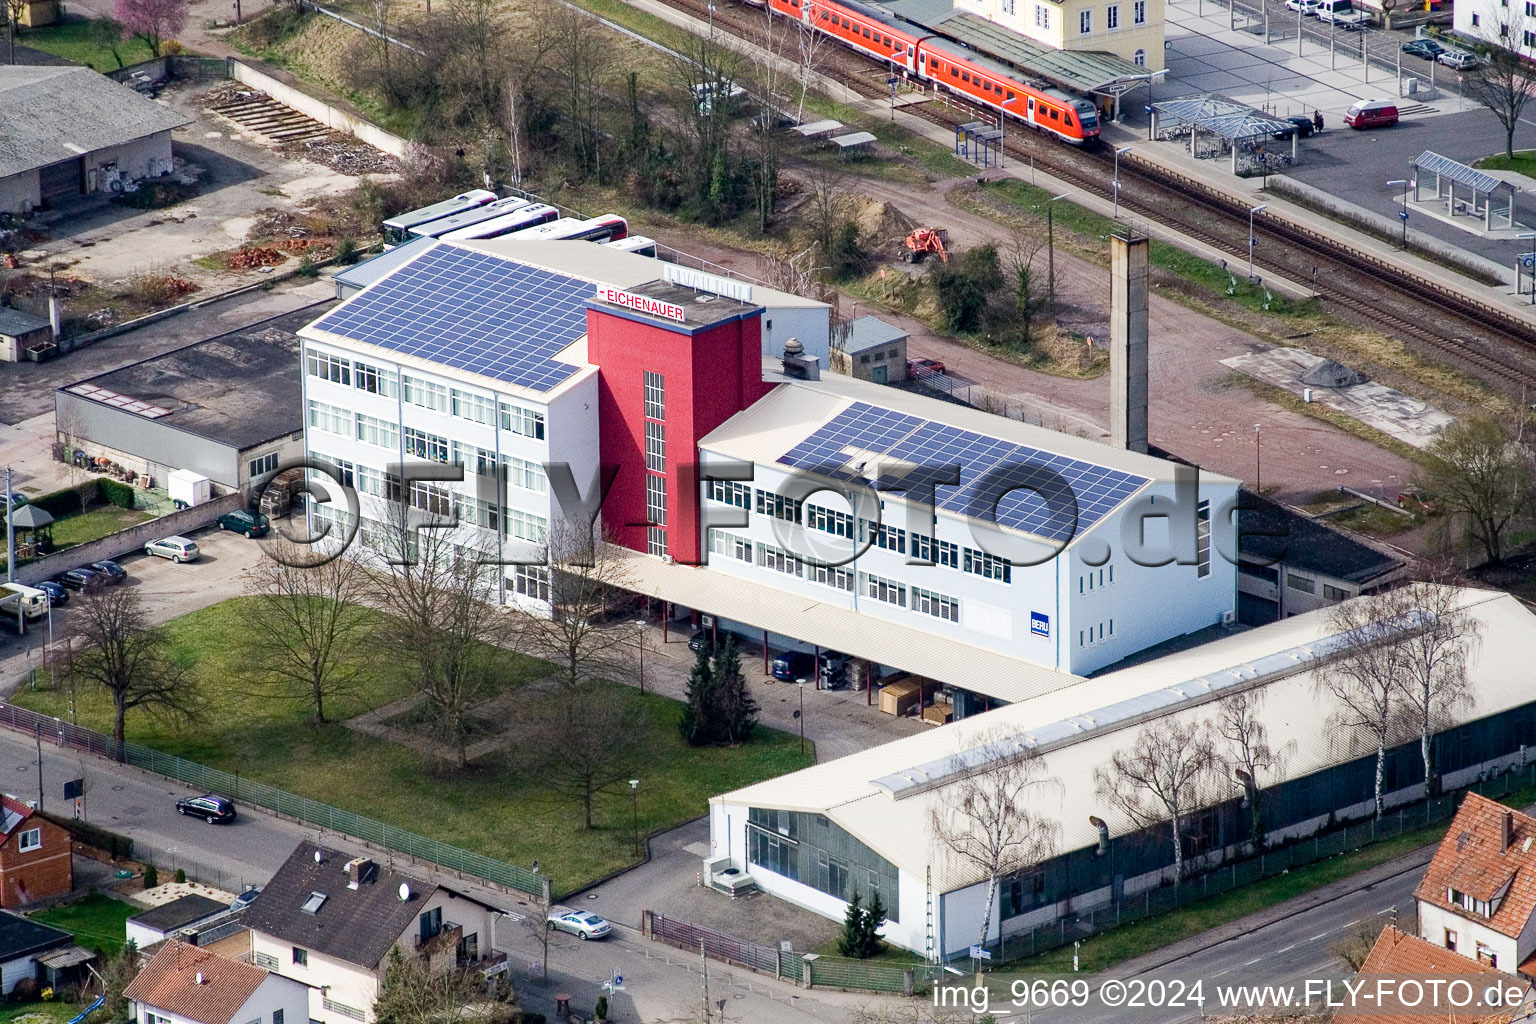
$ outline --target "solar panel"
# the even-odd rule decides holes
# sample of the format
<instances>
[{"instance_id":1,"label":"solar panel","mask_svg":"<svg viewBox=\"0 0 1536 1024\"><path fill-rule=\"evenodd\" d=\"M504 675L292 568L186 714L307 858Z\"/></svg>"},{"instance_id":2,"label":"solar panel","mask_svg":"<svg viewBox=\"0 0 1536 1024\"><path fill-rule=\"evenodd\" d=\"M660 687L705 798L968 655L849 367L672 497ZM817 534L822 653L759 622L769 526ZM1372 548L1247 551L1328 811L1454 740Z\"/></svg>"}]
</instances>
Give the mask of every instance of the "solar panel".
<instances>
[{"instance_id":1,"label":"solar panel","mask_svg":"<svg viewBox=\"0 0 1536 1024\"><path fill-rule=\"evenodd\" d=\"M537 391L549 391L577 373L577 366L553 360L553 356L587 331L585 301L593 291L591 283L453 245L440 245L316 322L315 328Z\"/></svg>"},{"instance_id":2,"label":"solar panel","mask_svg":"<svg viewBox=\"0 0 1536 1024\"><path fill-rule=\"evenodd\" d=\"M777 460L792 467L806 469L847 464L851 447L921 466L959 466L959 485L937 485L934 499L939 509L1062 542L1098 522L1147 482L1147 478L862 403L853 403ZM822 470L824 474L846 479L851 473ZM921 473L907 478L921 481Z\"/></svg>"}]
</instances>

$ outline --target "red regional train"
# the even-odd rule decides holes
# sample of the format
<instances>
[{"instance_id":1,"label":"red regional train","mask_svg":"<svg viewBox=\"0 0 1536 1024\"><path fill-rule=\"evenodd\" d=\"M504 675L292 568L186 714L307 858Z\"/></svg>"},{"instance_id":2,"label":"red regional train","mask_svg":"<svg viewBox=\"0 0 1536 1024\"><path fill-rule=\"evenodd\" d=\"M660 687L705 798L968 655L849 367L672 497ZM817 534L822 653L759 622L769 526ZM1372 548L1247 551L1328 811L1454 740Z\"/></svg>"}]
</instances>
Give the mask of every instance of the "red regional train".
<instances>
[{"instance_id":1,"label":"red regional train","mask_svg":"<svg viewBox=\"0 0 1536 1024\"><path fill-rule=\"evenodd\" d=\"M973 52L958 43L928 33L856 0L765 0L774 11L813 26L850 47L902 70L910 77L936 82L951 92L991 108L1072 145L1096 144L1100 133L1098 111L1093 103L1058 89L1029 84L1005 64Z\"/></svg>"}]
</instances>

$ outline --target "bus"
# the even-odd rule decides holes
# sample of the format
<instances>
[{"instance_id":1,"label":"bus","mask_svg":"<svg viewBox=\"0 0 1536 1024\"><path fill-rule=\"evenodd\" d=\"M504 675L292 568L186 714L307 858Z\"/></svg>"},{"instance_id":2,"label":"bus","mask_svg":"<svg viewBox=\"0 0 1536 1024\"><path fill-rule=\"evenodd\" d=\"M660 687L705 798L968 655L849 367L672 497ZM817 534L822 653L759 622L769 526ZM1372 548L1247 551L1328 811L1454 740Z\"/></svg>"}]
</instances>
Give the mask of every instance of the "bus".
<instances>
[{"instance_id":1,"label":"bus","mask_svg":"<svg viewBox=\"0 0 1536 1024\"><path fill-rule=\"evenodd\" d=\"M522 208L479 223L452 231L440 237L444 240L462 240L494 238L541 225L556 219L560 215L555 207L544 204L525 203Z\"/></svg>"},{"instance_id":2,"label":"bus","mask_svg":"<svg viewBox=\"0 0 1536 1024\"><path fill-rule=\"evenodd\" d=\"M483 206L496 200L496 193L483 189L474 189L458 195L451 199L422 208L397 215L383 222L382 233L386 248L392 248L408 240L412 229L436 220L441 219L473 207Z\"/></svg>"},{"instance_id":3,"label":"bus","mask_svg":"<svg viewBox=\"0 0 1536 1024\"><path fill-rule=\"evenodd\" d=\"M649 237L629 235L622 239L605 242L601 244L622 251L655 258L658 254L657 243Z\"/></svg>"},{"instance_id":4,"label":"bus","mask_svg":"<svg viewBox=\"0 0 1536 1024\"><path fill-rule=\"evenodd\" d=\"M482 206L464 210L447 217L419 226L410 232L411 238L441 238L451 233L498 218L530 205L526 200L508 197Z\"/></svg>"},{"instance_id":5,"label":"bus","mask_svg":"<svg viewBox=\"0 0 1536 1024\"><path fill-rule=\"evenodd\" d=\"M535 227L516 232L508 237L520 240L582 240L602 242L622 240L627 236L627 222L622 216L606 215L585 220L563 218Z\"/></svg>"}]
</instances>

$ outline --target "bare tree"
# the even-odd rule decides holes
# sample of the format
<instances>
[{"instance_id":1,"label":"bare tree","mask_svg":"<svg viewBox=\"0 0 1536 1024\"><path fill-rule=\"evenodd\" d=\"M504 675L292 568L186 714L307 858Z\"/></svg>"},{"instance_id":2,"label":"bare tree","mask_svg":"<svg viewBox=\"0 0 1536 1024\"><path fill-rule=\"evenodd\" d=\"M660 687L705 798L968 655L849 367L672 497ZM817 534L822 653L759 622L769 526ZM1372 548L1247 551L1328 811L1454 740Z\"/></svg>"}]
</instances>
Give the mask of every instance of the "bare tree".
<instances>
[{"instance_id":1,"label":"bare tree","mask_svg":"<svg viewBox=\"0 0 1536 1024\"><path fill-rule=\"evenodd\" d=\"M814 27L814 23L819 17L818 4L806 2L806 20L794 22L796 33L796 59L798 75L799 93L796 122L803 123L806 97L813 83L819 79L821 67L835 44L832 37Z\"/></svg>"},{"instance_id":2,"label":"bare tree","mask_svg":"<svg viewBox=\"0 0 1536 1024\"><path fill-rule=\"evenodd\" d=\"M1484 44L1478 48L1483 63L1461 74L1462 86L1466 94L1491 111L1504 130L1506 142L1506 157L1514 157L1513 138L1527 103L1536 92L1536 64L1521 55L1520 50L1525 34L1525 18L1518 6L1513 4L1494 12L1497 28L1492 22L1483 30Z\"/></svg>"},{"instance_id":3,"label":"bare tree","mask_svg":"<svg viewBox=\"0 0 1536 1024\"><path fill-rule=\"evenodd\" d=\"M1263 837L1263 802L1265 785L1276 772L1282 759L1282 753L1271 748L1267 728L1257 715L1263 700L1263 692L1256 689L1243 689L1229 694L1218 702L1214 728L1225 744L1219 755L1243 788L1250 815L1250 840L1256 843Z\"/></svg>"},{"instance_id":4,"label":"bare tree","mask_svg":"<svg viewBox=\"0 0 1536 1024\"><path fill-rule=\"evenodd\" d=\"M790 55L795 44L790 37L789 22L764 4L764 21L760 45L751 51L754 57L758 90L758 114L752 119L750 135L754 159L752 168L754 200L758 213L758 229L765 234L774 215L783 138L781 132L786 117L787 97L783 94L787 69L795 64Z\"/></svg>"},{"instance_id":5,"label":"bare tree","mask_svg":"<svg viewBox=\"0 0 1536 1024\"><path fill-rule=\"evenodd\" d=\"M1167 821L1173 848L1176 885L1185 874L1184 844L1189 816L1209 802L1215 768L1218 762L1211 726L1207 721L1182 720L1172 715L1143 724L1130 748L1113 753L1109 762L1094 770L1097 796L1123 811L1138 828L1148 828Z\"/></svg>"},{"instance_id":6,"label":"bare tree","mask_svg":"<svg viewBox=\"0 0 1536 1024\"><path fill-rule=\"evenodd\" d=\"M1393 641L1401 650L1401 656L1395 661L1404 699L1420 739L1425 797L1435 796L1436 790L1431 738L1438 732L1457 721L1456 713L1470 707L1475 700L1467 675L1467 662L1480 640L1480 623L1464 609L1458 589L1431 583L1413 583L1406 586L1357 599L1378 619L1415 624Z\"/></svg>"},{"instance_id":7,"label":"bare tree","mask_svg":"<svg viewBox=\"0 0 1536 1024\"><path fill-rule=\"evenodd\" d=\"M566 141L579 173L601 173L601 112L605 107L603 89L616 66L617 50L588 14L576 8L561 5L550 14L548 61L560 84L560 109L567 121L561 128L567 135Z\"/></svg>"},{"instance_id":8,"label":"bare tree","mask_svg":"<svg viewBox=\"0 0 1536 1024\"><path fill-rule=\"evenodd\" d=\"M728 175L731 107L730 97L747 64L745 56L721 34L713 31L707 36L690 36L687 44L671 61L671 75L676 87L679 120L683 124L690 150L687 172L688 194L695 202L712 211L718 210L726 197L721 194L721 185Z\"/></svg>"},{"instance_id":9,"label":"bare tree","mask_svg":"<svg viewBox=\"0 0 1536 1024\"><path fill-rule=\"evenodd\" d=\"M1027 347L1033 339L1033 329L1037 315L1046 309L1048 302L1048 291L1043 270L1036 265L1040 262L1042 244L1039 239L1015 230L1010 247L1002 254L1006 273L1012 280L1012 314L1021 335L1020 343Z\"/></svg>"},{"instance_id":10,"label":"bare tree","mask_svg":"<svg viewBox=\"0 0 1536 1024\"><path fill-rule=\"evenodd\" d=\"M549 925L548 918L555 905L552 895L551 885L548 877L540 877L540 892L529 895L528 904L531 919L529 923L541 947L541 965L542 980L546 985L549 980L548 962L550 937L553 930Z\"/></svg>"},{"instance_id":11,"label":"bare tree","mask_svg":"<svg viewBox=\"0 0 1536 1024\"><path fill-rule=\"evenodd\" d=\"M990 919L1000 879L1038 864L1054 852L1059 827L1029 807L1033 792L1047 782L1045 761L1031 750L1021 747L1016 735L995 731L980 738L981 742L952 756L951 769L959 776L936 793L930 807L930 822L936 842L986 875L987 897L978 943L984 947L989 939Z\"/></svg>"},{"instance_id":12,"label":"bare tree","mask_svg":"<svg viewBox=\"0 0 1536 1024\"><path fill-rule=\"evenodd\" d=\"M340 557L325 561L306 557L311 550L274 534L263 544L268 557L248 575L245 642L250 653L243 660L248 677L263 686L262 695L307 702L315 725L327 723L326 702L355 693L358 679L367 662L371 635L375 627L374 616L362 605L370 587L365 568L353 558Z\"/></svg>"},{"instance_id":13,"label":"bare tree","mask_svg":"<svg viewBox=\"0 0 1536 1024\"><path fill-rule=\"evenodd\" d=\"M1528 419L1517 415L1513 426L1491 416L1464 418L1446 428L1424 452L1414 481L1427 492L1438 513L1447 516L1452 528L1463 530L1472 541L1481 546L1489 564L1502 562L1509 528L1528 517L1536 505L1536 465L1525 435Z\"/></svg>"},{"instance_id":14,"label":"bare tree","mask_svg":"<svg viewBox=\"0 0 1536 1024\"><path fill-rule=\"evenodd\" d=\"M608 621L633 582L622 558L595 533L562 521L555 523L545 550L550 580L550 614L521 614L519 649L553 664L560 687L569 692L592 680L604 678L617 682L630 680L644 629L627 615Z\"/></svg>"},{"instance_id":15,"label":"bare tree","mask_svg":"<svg viewBox=\"0 0 1536 1024\"><path fill-rule=\"evenodd\" d=\"M5 0L5 5L7 20L9 48L9 61L13 66L16 62L15 42L20 26L21 19L26 13L28 0Z\"/></svg>"},{"instance_id":16,"label":"bare tree","mask_svg":"<svg viewBox=\"0 0 1536 1024\"><path fill-rule=\"evenodd\" d=\"M1368 746L1375 751L1374 813L1378 818L1384 810L1383 792L1386 750L1412 729L1411 713L1402 681L1407 670L1408 652L1402 641L1407 623L1395 617L1382 617L1379 606L1370 600L1357 598L1333 606L1329 611L1329 629L1343 638L1344 647L1337 656L1315 672L1317 690L1330 696L1334 705L1330 721L1343 734L1352 750Z\"/></svg>"},{"instance_id":17,"label":"bare tree","mask_svg":"<svg viewBox=\"0 0 1536 1024\"><path fill-rule=\"evenodd\" d=\"M140 588L121 585L107 585L84 591L72 616L73 648L70 658L72 672L106 690L113 701L113 736L119 759L123 754L126 714L132 709L190 719L200 707L187 665L178 662L172 655L170 638L163 627L150 625L141 603Z\"/></svg>"},{"instance_id":18,"label":"bare tree","mask_svg":"<svg viewBox=\"0 0 1536 1024\"><path fill-rule=\"evenodd\" d=\"M465 1018L465 1006L476 999L478 986L474 974L458 967L435 968L427 957L417 956L405 957L397 945L390 953L374 1007L376 1024L457 1024Z\"/></svg>"},{"instance_id":19,"label":"bare tree","mask_svg":"<svg viewBox=\"0 0 1536 1024\"><path fill-rule=\"evenodd\" d=\"M508 614L500 607L496 567L485 563L480 552L451 542L448 527L452 496L446 489L417 484L412 488L412 505L402 501L387 502L387 522L382 532L388 565L370 581L372 602L389 611L372 637L377 655L408 673L411 686L422 697L426 721L452 747L458 767L466 767L475 708L503 687L511 668L508 652L501 646L514 636Z\"/></svg>"},{"instance_id":20,"label":"bare tree","mask_svg":"<svg viewBox=\"0 0 1536 1024\"><path fill-rule=\"evenodd\" d=\"M644 741L649 734L650 718L635 691L598 681L583 681L572 690L559 689L531 702L524 713L526 729L520 751L528 769L547 787L581 806L585 829L594 828L593 809L597 795L631 777L648 753Z\"/></svg>"}]
</instances>

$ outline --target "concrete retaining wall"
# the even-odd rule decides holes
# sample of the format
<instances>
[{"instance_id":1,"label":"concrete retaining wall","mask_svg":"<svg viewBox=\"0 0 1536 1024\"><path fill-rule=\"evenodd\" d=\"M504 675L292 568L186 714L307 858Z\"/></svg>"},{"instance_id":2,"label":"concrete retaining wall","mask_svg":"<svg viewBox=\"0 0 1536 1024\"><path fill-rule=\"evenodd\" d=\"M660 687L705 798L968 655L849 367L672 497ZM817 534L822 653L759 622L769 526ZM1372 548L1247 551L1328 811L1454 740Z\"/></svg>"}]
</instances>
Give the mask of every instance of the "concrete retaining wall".
<instances>
[{"instance_id":1,"label":"concrete retaining wall","mask_svg":"<svg viewBox=\"0 0 1536 1024\"><path fill-rule=\"evenodd\" d=\"M334 129L346 132L382 151L397 157L404 157L407 145L406 140L387 132L361 118L341 110L240 60L233 60L231 64L231 78L266 93L274 100L301 112Z\"/></svg>"},{"instance_id":2,"label":"concrete retaining wall","mask_svg":"<svg viewBox=\"0 0 1536 1024\"><path fill-rule=\"evenodd\" d=\"M115 559L142 550L145 543L156 538L188 533L210 525L225 513L244 507L245 499L241 493L235 492L87 543L56 552L16 568L16 582L32 585L73 567L104 559Z\"/></svg>"}]
</instances>

